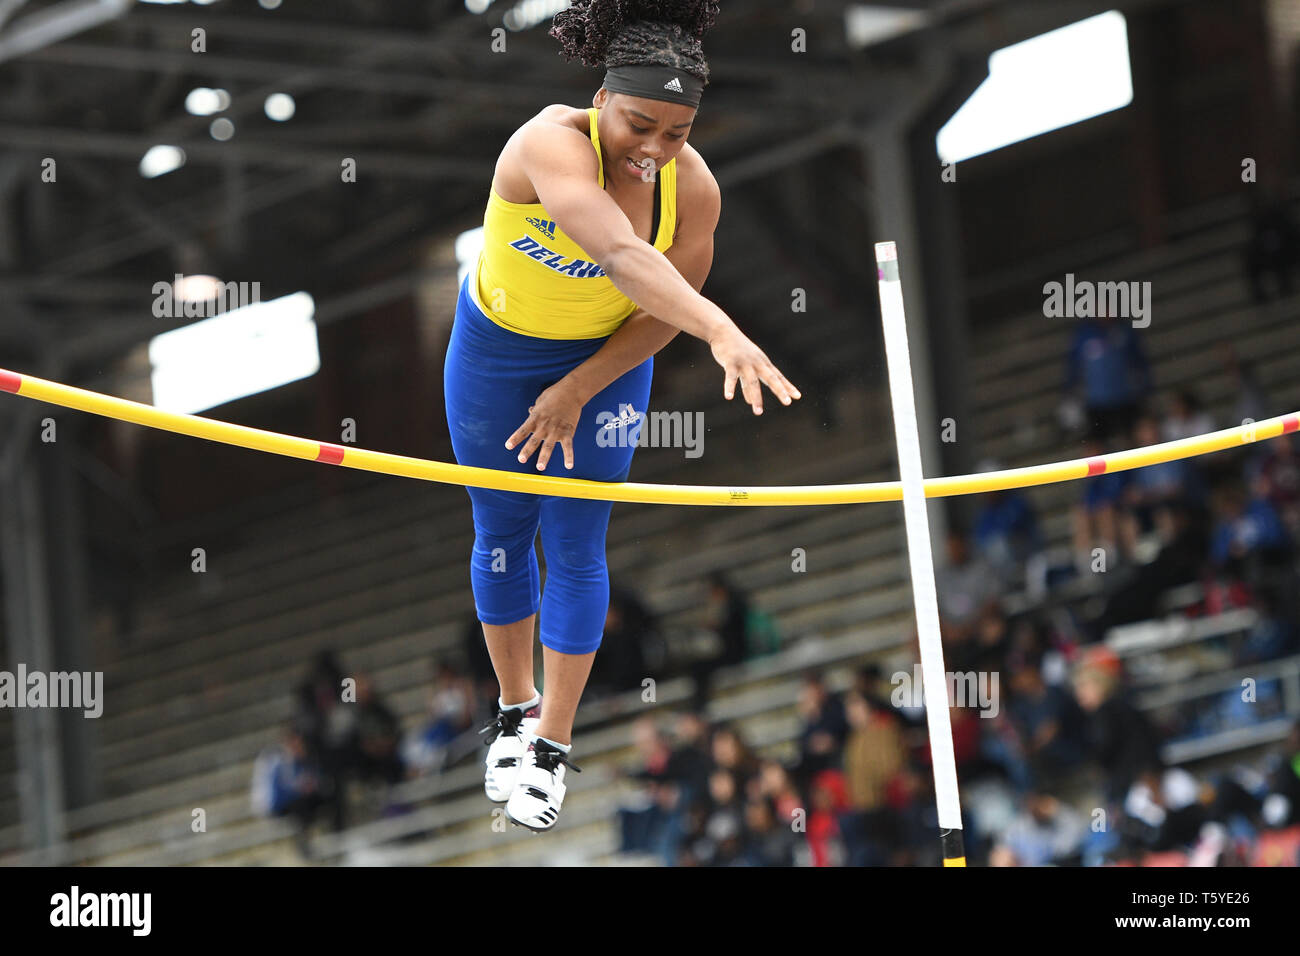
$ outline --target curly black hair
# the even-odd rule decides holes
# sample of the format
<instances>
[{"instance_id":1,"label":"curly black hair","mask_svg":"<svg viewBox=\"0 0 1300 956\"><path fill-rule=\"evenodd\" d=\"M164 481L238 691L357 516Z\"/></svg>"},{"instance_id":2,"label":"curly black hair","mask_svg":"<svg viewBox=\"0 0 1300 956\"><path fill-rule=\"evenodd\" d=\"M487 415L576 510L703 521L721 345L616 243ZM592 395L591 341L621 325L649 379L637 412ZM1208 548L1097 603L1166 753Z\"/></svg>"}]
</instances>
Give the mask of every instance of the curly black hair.
<instances>
[{"instance_id":1,"label":"curly black hair","mask_svg":"<svg viewBox=\"0 0 1300 956\"><path fill-rule=\"evenodd\" d=\"M700 40L715 23L719 8L718 0L574 0L571 6L555 15L549 34L560 42L563 56L568 60L578 59L587 66L657 65L671 67L692 75L707 84L709 72Z\"/></svg>"}]
</instances>

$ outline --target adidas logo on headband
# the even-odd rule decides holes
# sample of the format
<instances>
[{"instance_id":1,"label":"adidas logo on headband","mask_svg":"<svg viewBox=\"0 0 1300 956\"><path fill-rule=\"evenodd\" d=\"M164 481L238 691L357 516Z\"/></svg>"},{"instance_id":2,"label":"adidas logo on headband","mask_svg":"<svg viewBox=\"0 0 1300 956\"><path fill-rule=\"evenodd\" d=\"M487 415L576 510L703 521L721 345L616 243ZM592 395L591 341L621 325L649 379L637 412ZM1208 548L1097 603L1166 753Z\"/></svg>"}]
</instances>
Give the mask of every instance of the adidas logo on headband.
<instances>
[{"instance_id":1,"label":"adidas logo on headband","mask_svg":"<svg viewBox=\"0 0 1300 956\"><path fill-rule=\"evenodd\" d=\"M623 93L639 97L698 107L705 82L699 78L675 68L652 64L615 66L607 69L603 87L613 93Z\"/></svg>"}]
</instances>

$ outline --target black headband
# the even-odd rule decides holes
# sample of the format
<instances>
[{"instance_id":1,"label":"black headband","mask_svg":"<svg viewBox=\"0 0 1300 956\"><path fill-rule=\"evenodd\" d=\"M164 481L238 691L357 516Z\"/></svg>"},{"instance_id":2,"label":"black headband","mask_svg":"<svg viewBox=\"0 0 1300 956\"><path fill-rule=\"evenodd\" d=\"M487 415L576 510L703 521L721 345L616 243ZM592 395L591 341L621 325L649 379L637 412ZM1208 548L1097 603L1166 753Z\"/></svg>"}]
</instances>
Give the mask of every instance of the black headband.
<instances>
[{"instance_id":1,"label":"black headband","mask_svg":"<svg viewBox=\"0 0 1300 956\"><path fill-rule=\"evenodd\" d=\"M626 65L608 68L603 84L604 88L611 92L622 93L638 97L682 104L699 108L705 83L694 75L670 67L655 65Z\"/></svg>"}]
</instances>

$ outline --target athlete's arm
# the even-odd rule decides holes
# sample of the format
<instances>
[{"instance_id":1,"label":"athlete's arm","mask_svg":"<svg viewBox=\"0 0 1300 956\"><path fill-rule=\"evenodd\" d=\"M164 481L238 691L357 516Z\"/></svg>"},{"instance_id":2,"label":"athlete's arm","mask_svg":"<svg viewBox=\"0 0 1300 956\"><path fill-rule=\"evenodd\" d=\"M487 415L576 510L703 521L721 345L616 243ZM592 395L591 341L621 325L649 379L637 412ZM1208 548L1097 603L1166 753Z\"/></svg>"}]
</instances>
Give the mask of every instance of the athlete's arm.
<instances>
[{"instance_id":1,"label":"athlete's arm","mask_svg":"<svg viewBox=\"0 0 1300 956\"><path fill-rule=\"evenodd\" d=\"M527 124L521 132L520 159L525 172L550 216L599 264L617 288L642 309L707 342L719 336L732 322L721 309L698 294L664 256L635 234L628 219L613 198L597 184L598 161L588 138L569 126L540 121Z\"/></svg>"},{"instance_id":2,"label":"athlete's arm","mask_svg":"<svg viewBox=\"0 0 1300 956\"><path fill-rule=\"evenodd\" d=\"M732 399L736 381L740 381L745 400L761 415L762 404L761 381L786 405L800 393L719 307L699 294L663 254L637 236L616 201L597 185L598 162L587 137L571 127L545 122L532 122L521 129L520 152L521 163L542 204L564 232L600 264L615 286L638 306L663 321L707 342L724 372L724 398Z\"/></svg>"},{"instance_id":3,"label":"athlete's arm","mask_svg":"<svg viewBox=\"0 0 1300 956\"><path fill-rule=\"evenodd\" d=\"M566 378L583 405L618 378L664 348L679 333L679 329L659 319L644 309L637 309L593 356L570 372ZM714 236L720 213L720 193L713 177L706 171L689 192L679 195L679 208L691 210L678 234L664 255L695 292L700 292L711 269L714 252Z\"/></svg>"},{"instance_id":4,"label":"athlete's arm","mask_svg":"<svg viewBox=\"0 0 1300 956\"><path fill-rule=\"evenodd\" d=\"M527 418L505 444L508 449L528 438L517 458L525 463L540 445L537 468L544 470L557 443L561 446L566 469L574 466L572 442L582 407L611 383L665 347L681 330L660 320L640 308L625 320L597 352L540 395ZM715 179L706 172L690 195L679 195L679 206L691 210L665 256L696 292L700 291L712 266L713 238L720 212L720 197Z\"/></svg>"}]
</instances>

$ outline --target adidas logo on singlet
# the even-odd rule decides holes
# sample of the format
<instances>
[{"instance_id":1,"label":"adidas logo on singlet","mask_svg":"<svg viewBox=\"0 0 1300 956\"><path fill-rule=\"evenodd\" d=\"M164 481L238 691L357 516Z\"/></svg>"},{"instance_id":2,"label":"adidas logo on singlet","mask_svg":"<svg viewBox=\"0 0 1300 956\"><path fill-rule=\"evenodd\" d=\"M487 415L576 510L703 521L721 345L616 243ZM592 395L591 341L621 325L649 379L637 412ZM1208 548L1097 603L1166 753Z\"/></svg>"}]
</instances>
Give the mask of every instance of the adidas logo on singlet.
<instances>
[{"instance_id":1,"label":"adidas logo on singlet","mask_svg":"<svg viewBox=\"0 0 1300 956\"><path fill-rule=\"evenodd\" d=\"M677 93L683 93L683 88L678 77L674 77L671 81L664 85L664 89Z\"/></svg>"},{"instance_id":2,"label":"adidas logo on singlet","mask_svg":"<svg viewBox=\"0 0 1300 956\"><path fill-rule=\"evenodd\" d=\"M538 229L549 239L555 240L554 230L557 224L553 221L543 220L539 218L528 218L526 221Z\"/></svg>"}]
</instances>

